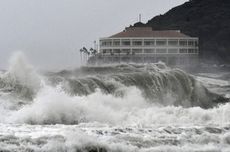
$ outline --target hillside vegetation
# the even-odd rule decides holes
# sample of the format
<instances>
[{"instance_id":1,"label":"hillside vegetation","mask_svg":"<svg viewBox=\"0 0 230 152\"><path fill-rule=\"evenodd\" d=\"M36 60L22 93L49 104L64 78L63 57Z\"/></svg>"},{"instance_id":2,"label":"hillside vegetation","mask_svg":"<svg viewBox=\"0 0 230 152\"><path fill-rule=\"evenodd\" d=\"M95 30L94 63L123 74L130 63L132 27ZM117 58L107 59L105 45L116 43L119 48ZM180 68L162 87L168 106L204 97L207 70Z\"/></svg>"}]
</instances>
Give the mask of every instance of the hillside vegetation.
<instances>
[{"instance_id":1,"label":"hillside vegetation","mask_svg":"<svg viewBox=\"0 0 230 152\"><path fill-rule=\"evenodd\" d=\"M191 0L181 5L176 7L172 9L163 15L156 16L150 20L146 24L138 23L134 24L134 26L150 26L154 28L152 29L158 30L171 29L180 30L184 33L191 36L199 37L200 41L199 48L200 46L200 55L203 60L207 62L214 62L218 61L220 63L230 63L230 0Z\"/></svg>"}]
</instances>

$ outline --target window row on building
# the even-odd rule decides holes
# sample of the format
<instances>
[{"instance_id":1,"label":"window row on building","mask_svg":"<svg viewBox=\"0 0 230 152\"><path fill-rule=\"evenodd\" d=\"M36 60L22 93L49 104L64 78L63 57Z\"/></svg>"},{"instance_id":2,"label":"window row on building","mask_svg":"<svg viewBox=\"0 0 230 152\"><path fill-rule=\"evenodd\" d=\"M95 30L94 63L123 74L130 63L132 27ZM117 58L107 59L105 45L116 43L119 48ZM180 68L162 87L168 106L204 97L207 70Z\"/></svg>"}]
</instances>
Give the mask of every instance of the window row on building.
<instances>
[{"instance_id":1,"label":"window row on building","mask_svg":"<svg viewBox=\"0 0 230 152\"><path fill-rule=\"evenodd\" d=\"M95 56L91 57L91 63L97 63L101 64L108 63L123 63L121 62L130 63L154 63L160 61L162 61L171 66L179 64L181 66L189 66L198 64L199 52L199 37L192 37L183 33L179 30L155 30L151 27L133 27L131 26L120 32L108 37L101 38L99 41L99 52Z\"/></svg>"},{"instance_id":2,"label":"window row on building","mask_svg":"<svg viewBox=\"0 0 230 152\"><path fill-rule=\"evenodd\" d=\"M104 40L100 40L100 46L103 47L111 47L128 46L193 46L198 46L198 40L194 39L160 39L106 39Z\"/></svg>"},{"instance_id":3,"label":"window row on building","mask_svg":"<svg viewBox=\"0 0 230 152\"><path fill-rule=\"evenodd\" d=\"M128 55L133 54L179 54L177 53L184 54L198 54L198 49L190 48L186 49L188 48L179 48L181 49L175 48L158 48L154 49L152 48L150 49L102 49L102 54L105 55L109 55L124 54Z\"/></svg>"}]
</instances>

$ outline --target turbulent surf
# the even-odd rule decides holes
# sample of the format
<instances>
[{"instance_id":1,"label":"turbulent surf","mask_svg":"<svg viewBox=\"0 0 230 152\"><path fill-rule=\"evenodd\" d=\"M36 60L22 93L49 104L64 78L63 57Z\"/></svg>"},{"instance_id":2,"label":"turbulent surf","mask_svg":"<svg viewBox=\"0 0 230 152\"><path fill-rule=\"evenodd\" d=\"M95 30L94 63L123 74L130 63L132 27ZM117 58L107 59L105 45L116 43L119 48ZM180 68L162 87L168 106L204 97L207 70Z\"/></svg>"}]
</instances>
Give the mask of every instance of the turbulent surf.
<instances>
[{"instance_id":1,"label":"turbulent surf","mask_svg":"<svg viewBox=\"0 0 230 152\"><path fill-rule=\"evenodd\" d=\"M229 85L228 77L222 78L220 72L219 77L214 77L210 74L198 73L191 75L182 70L168 67L162 63L150 64L143 65L131 64L108 65L102 66L87 66L72 70L65 70L58 72L37 72L34 67L28 64L23 54L18 53L11 58L9 70L0 72L0 151L76 151L89 152L96 151L101 152L118 151L171 152L195 152L199 151L206 152L210 152L229 151L230 141L230 106L228 97Z\"/></svg>"}]
</instances>

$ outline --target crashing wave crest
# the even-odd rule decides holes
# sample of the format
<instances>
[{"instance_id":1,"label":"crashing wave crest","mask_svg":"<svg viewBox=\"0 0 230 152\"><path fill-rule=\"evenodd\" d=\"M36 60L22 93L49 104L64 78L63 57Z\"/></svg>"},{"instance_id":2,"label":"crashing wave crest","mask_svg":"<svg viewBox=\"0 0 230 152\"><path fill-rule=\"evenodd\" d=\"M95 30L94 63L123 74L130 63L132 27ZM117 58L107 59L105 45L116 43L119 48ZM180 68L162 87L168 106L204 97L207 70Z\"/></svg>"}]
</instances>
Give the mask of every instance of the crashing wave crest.
<instances>
[{"instance_id":1,"label":"crashing wave crest","mask_svg":"<svg viewBox=\"0 0 230 152\"><path fill-rule=\"evenodd\" d=\"M93 93L99 88L103 93L108 94L112 94L116 96L123 95L123 87L136 87L141 90L143 96L150 102L157 102L164 105L171 105L187 107L195 106L199 106L203 108L208 108L216 106L219 103L223 103L228 101L228 100L207 90L200 82L196 81L194 77L188 74L181 70L177 69L171 69L164 66L166 65L156 64L150 65L123 65L103 67L86 67L82 68L79 75L79 71L66 72L68 71L58 73L51 76L51 81L57 84L62 84L64 90L70 94L75 95L88 95ZM171 100L166 100L165 98L171 95ZM86 73L83 77L82 73Z\"/></svg>"},{"instance_id":2,"label":"crashing wave crest","mask_svg":"<svg viewBox=\"0 0 230 152\"><path fill-rule=\"evenodd\" d=\"M0 117L0 122L39 124L76 124L84 122L91 122L95 121L112 124L144 124L165 123L157 120L161 114L167 123L188 123L192 116L194 116L194 121L202 121L205 123L211 123L217 120L213 117L216 113L214 107L213 112L209 113L212 117L206 117L207 111L201 108L211 108L216 106L220 103L228 102L228 99L216 94L212 93L208 90L192 76L179 69L171 69L160 63L156 64L142 65L128 64L97 67L85 67L72 71L64 71L57 73L48 73L42 76L38 75L32 67L25 62L23 55L18 54L13 57L9 70L0 76L0 97L3 101L0 105L4 115ZM177 116L183 114L186 118L176 120ZM15 105L14 102L17 101L31 101ZM194 115L193 111L197 111L200 115L200 120L195 113ZM170 119L166 118L174 117Z\"/></svg>"},{"instance_id":3,"label":"crashing wave crest","mask_svg":"<svg viewBox=\"0 0 230 152\"><path fill-rule=\"evenodd\" d=\"M40 76L37 74L32 65L28 64L26 58L23 53L20 52L16 52L12 57L10 61L10 65L9 70L0 76L0 91L3 92L10 93L10 94L19 98L27 99L32 100L36 93L40 89L42 82Z\"/></svg>"}]
</instances>

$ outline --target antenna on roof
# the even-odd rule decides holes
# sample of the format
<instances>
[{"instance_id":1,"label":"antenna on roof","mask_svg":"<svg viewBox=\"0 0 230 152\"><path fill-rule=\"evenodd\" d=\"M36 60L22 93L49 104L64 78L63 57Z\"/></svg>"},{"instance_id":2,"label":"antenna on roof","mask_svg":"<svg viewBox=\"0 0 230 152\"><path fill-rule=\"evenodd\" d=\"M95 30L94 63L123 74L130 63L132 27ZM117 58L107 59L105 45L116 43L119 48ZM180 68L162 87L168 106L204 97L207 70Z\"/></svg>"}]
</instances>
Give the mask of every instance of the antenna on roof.
<instances>
[{"instance_id":1,"label":"antenna on roof","mask_svg":"<svg viewBox=\"0 0 230 152\"><path fill-rule=\"evenodd\" d=\"M141 22L141 14L139 14L139 22Z\"/></svg>"}]
</instances>

